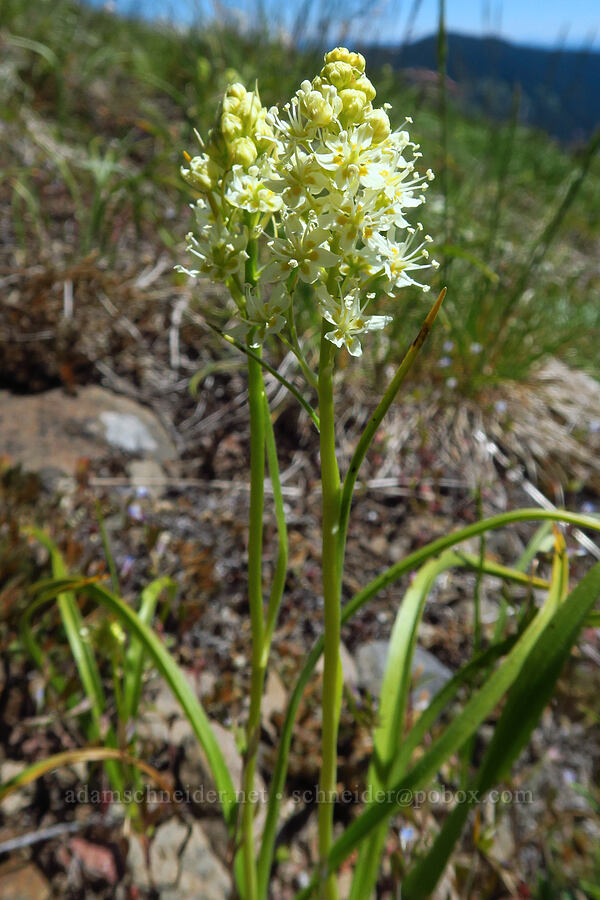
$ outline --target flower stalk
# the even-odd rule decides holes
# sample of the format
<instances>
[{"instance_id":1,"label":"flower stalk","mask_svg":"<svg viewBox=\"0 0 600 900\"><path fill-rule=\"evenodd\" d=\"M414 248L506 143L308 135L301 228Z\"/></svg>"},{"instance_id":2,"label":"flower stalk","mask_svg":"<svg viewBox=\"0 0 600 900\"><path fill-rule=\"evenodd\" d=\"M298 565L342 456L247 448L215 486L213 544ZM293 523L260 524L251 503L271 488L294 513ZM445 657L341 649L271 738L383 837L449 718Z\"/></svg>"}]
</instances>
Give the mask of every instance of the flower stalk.
<instances>
[{"instance_id":1,"label":"flower stalk","mask_svg":"<svg viewBox=\"0 0 600 900\"><path fill-rule=\"evenodd\" d=\"M199 195L192 206L197 227L186 238L196 269L182 269L193 278L201 275L226 284L232 297L234 322L225 333L208 323L248 357L251 475L248 554L248 590L252 644L250 694L240 814L241 847L236 859L236 873L244 900L263 900L266 893L276 823L269 821L266 851L255 860L253 791L261 720L261 701L272 639L285 582L287 563L287 534L274 435L263 380L264 368L288 387L320 431L322 502L322 586L324 610L324 661L322 711L322 761L319 784L318 827L320 864L325 867L332 846L337 777L337 742L343 684L340 660L341 588L347 526L356 473L372 437L372 428L360 443L342 488L336 453L333 383L336 348L360 358L364 336L384 328L393 316L378 313L378 304L396 296L398 289L411 284L430 290L416 279L432 264L427 247L431 240L419 223L412 227L405 216L423 203L433 173L418 174L415 167L421 154L405 129L408 119L394 132L384 107L374 107L375 89L366 75L364 56L339 47L326 54L322 69L312 81L305 80L284 108L263 108L257 90L249 91L241 84L230 84L199 156L186 155L182 176ZM272 482L278 535L278 556L265 613L262 568L265 456ZM308 389L318 394L318 417L304 393L262 360L262 347L269 334L277 337L294 353ZM318 374L312 372L295 320L298 291L309 285L321 334ZM409 357L378 408L372 424L382 418L413 358ZM335 875L320 878L320 895L327 900L338 900Z\"/></svg>"},{"instance_id":2,"label":"flower stalk","mask_svg":"<svg viewBox=\"0 0 600 900\"><path fill-rule=\"evenodd\" d=\"M342 688L342 678L339 647L341 623L340 576L340 560L338 550L338 536L341 490L339 470L336 457L335 424L333 393L334 348L325 335L327 326L324 322L321 341L318 386L320 420L321 424L320 439L322 497L322 580L324 611L324 663L322 697L322 761L319 790L318 826L320 859L323 863L327 858L333 839L333 820L337 779L337 744ZM324 896L329 900L337 900L336 877L330 876L324 886Z\"/></svg>"}]
</instances>

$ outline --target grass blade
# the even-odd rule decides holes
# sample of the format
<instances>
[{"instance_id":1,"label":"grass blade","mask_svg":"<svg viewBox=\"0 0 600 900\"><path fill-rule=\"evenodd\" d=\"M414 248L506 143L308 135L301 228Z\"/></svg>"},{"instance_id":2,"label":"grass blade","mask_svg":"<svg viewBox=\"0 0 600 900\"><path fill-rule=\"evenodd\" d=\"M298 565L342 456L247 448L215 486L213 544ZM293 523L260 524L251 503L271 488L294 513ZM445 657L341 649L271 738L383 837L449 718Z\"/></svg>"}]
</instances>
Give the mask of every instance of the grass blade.
<instances>
[{"instance_id":1,"label":"grass blade","mask_svg":"<svg viewBox=\"0 0 600 900\"><path fill-rule=\"evenodd\" d=\"M17 775L0 785L0 803L12 793L48 773L56 769L82 762L114 761L133 766L151 777L161 788L171 795L172 789L167 780L153 767L144 761L131 756L115 748L97 747L91 747L66 751L56 754L29 766Z\"/></svg>"},{"instance_id":2,"label":"grass blade","mask_svg":"<svg viewBox=\"0 0 600 900\"><path fill-rule=\"evenodd\" d=\"M119 580L113 553L111 548L102 513L100 502L96 500L96 512L101 540L111 579L111 586L114 593L119 593L120 589Z\"/></svg>"},{"instance_id":3,"label":"grass blade","mask_svg":"<svg viewBox=\"0 0 600 900\"><path fill-rule=\"evenodd\" d=\"M497 529L513 523L524 521L565 521L578 526L600 531L600 519L564 511L529 508L500 514L475 523L436 540L409 555L393 566L355 595L342 609L342 624L347 623L378 591L403 575L417 568L433 556L485 531ZM313 646L298 677L295 687L289 699L287 711L279 738L279 746L269 792L269 798L262 844L258 864L260 868L271 868L279 814L283 793L294 724L303 694L323 651L324 638L320 637Z\"/></svg>"},{"instance_id":4,"label":"grass blade","mask_svg":"<svg viewBox=\"0 0 600 900\"><path fill-rule=\"evenodd\" d=\"M110 611L144 648L144 652L152 659L182 707L206 755L215 783L225 820L232 834L235 826L237 805L236 794L230 774L205 712L185 676L156 634L140 619L139 615L119 598L97 584L82 583L77 579L59 579L52 584L47 581L41 586L45 597L56 596L70 589L78 589L87 596Z\"/></svg>"},{"instance_id":5,"label":"grass blade","mask_svg":"<svg viewBox=\"0 0 600 900\"><path fill-rule=\"evenodd\" d=\"M44 674L58 695L62 694L66 682L65 678L57 673L50 659L43 651L40 645L34 636L31 623L34 615L41 606L49 601L45 598L39 598L34 603L30 604L21 617L19 627L20 637L24 648L40 671Z\"/></svg>"},{"instance_id":6,"label":"grass blade","mask_svg":"<svg viewBox=\"0 0 600 900\"><path fill-rule=\"evenodd\" d=\"M141 696L142 675L145 657L144 645L139 640L132 638L127 652L124 691L124 712L126 720L136 718ZM172 600L176 586L170 578L162 577L151 582L142 592L139 613L140 621L147 626L151 627L159 597L164 590L168 591Z\"/></svg>"},{"instance_id":7,"label":"grass blade","mask_svg":"<svg viewBox=\"0 0 600 900\"><path fill-rule=\"evenodd\" d=\"M457 562L457 557L449 550L439 558L431 560L422 567L405 594L396 617L390 638L387 660L381 687L378 723L374 733L372 759L369 768L367 784L371 796L377 796L377 792L385 789L398 778L398 752L404 733L406 712L412 679L412 662L417 641L417 635L427 597L436 578L441 573ZM388 825L385 819L361 846L352 884L350 900L360 900L371 895L374 888Z\"/></svg>"},{"instance_id":8,"label":"grass blade","mask_svg":"<svg viewBox=\"0 0 600 900\"><path fill-rule=\"evenodd\" d=\"M113 726L105 727L102 720L106 703L100 675L90 641L88 631L81 616L73 591L62 591L56 596L57 604L67 638L78 672L82 686L90 705L90 719L87 731L89 739L96 741L103 740L109 747L117 748L117 741ZM46 533L33 527L30 532L49 551L54 579L62 579L68 576L66 564L57 546ZM111 784L115 790L122 793L124 789L123 769L112 759L107 759L106 770Z\"/></svg>"},{"instance_id":9,"label":"grass blade","mask_svg":"<svg viewBox=\"0 0 600 900\"><path fill-rule=\"evenodd\" d=\"M231 335L224 332L205 318L205 322L209 328L238 350L243 353L250 359L255 361L285 387L296 399L305 410L318 431L320 427L319 417L316 411L296 387L261 357Z\"/></svg>"},{"instance_id":10,"label":"grass blade","mask_svg":"<svg viewBox=\"0 0 600 900\"><path fill-rule=\"evenodd\" d=\"M393 378L367 424L360 438L351 460L343 483L340 509L339 552L341 556L344 551L352 498L356 481L360 467L378 429L383 419L396 397L401 386L417 358L432 328L446 295L446 288L443 288L424 321L417 335L405 355Z\"/></svg>"},{"instance_id":11,"label":"grass blade","mask_svg":"<svg viewBox=\"0 0 600 900\"><path fill-rule=\"evenodd\" d=\"M475 792L479 797L502 780L525 747L545 707L552 697L556 683L590 611L600 595L600 564L597 564L556 610L524 663L519 677L511 688L478 773L466 794L469 799ZM453 810L446 820L431 849L408 874L403 886L403 896L410 900L419 900L430 895L442 874L455 844L459 838L470 810L475 804L468 799ZM562 560L557 568L558 585L552 589L558 597L562 589Z\"/></svg>"},{"instance_id":12,"label":"grass blade","mask_svg":"<svg viewBox=\"0 0 600 900\"><path fill-rule=\"evenodd\" d=\"M430 558L447 549L487 530L497 529L513 523L524 521L567 521L575 525L600 531L600 519L564 511L529 508L505 513L478 522L436 540L406 557L385 572L352 598L342 609L342 624L347 623L378 591L407 573L417 568ZM295 687L289 699L287 711L279 738L279 746L269 792L267 813L258 867L271 869L279 814L283 793L294 724L303 694L323 651L323 638L319 637L313 646L298 677ZM522 582L520 573L513 573L511 577Z\"/></svg>"},{"instance_id":13,"label":"grass blade","mask_svg":"<svg viewBox=\"0 0 600 900\"><path fill-rule=\"evenodd\" d=\"M583 622L600 595L600 564L597 564L582 580L564 603L555 611L552 600L544 605L519 639L503 663L480 690L474 695L444 733L411 770L391 790L392 797L406 790L414 790L428 783L436 774L445 761L464 743L495 707L501 698L521 674L526 661L543 633L547 630L548 638L544 640L532 658L544 672L546 678L552 676L555 681ZM330 853L328 871L335 871L349 855L396 807L395 799L386 800L366 810L335 843ZM522 748L529 733L529 720L526 715L522 724L516 723L516 733L511 739L509 752L504 752L499 741L495 743L494 752L504 754L498 769L501 774ZM525 701L534 704L532 689L522 676L518 682L523 684L523 694L518 693L519 703L513 707L526 710ZM317 875L307 890L299 893L296 898L309 897ZM530 661L524 672L529 676L534 670ZM549 696L544 688L543 697ZM543 654L549 654L545 661ZM536 686L541 686L536 678Z\"/></svg>"},{"instance_id":14,"label":"grass blade","mask_svg":"<svg viewBox=\"0 0 600 900\"><path fill-rule=\"evenodd\" d=\"M91 705L92 718L94 722L93 737L96 739L100 737L101 729L101 717L105 708L105 698L101 680L87 631L75 600L74 594L70 591L61 591L57 596L57 603L70 648L78 670L82 685ZM48 551L50 555L52 571L55 579L67 578L68 574L66 565L61 553L50 537L40 530L32 528L31 532Z\"/></svg>"},{"instance_id":15,"label":"grass blade","mask_svg":"<svg viewBox=\"0 0 600 900\"><path fill-rule=\"evenodd\" d=\"M436 578L445 570L461 565L473 568L482 574L490 574L531 584L531 580L502 566L447 550L441 557L426 564L419 572L405 595L395 621L390 639L389 652L381 690L381 700L378 719L380 723L374 734L373 760L369 768L368 783L371 796L376 796L377 791L385 790L401 777L418 742L462 684L469 680L465 676L452 678L450 690L441 690L442 704L436 697L426 712L432 711L433 719L423 714L412 731L410 740L404 738L406 711L412 678L412 661L417 640L417 635L426 599ZM361 848L350 893L351 900L358 900L370 896L375 886L380 859L387 832L387 821L383 821ZM471 669L467 665L464 670L471 676L479 670L487 654L477 654L477 666ZM494 659L502 654L489 654Z\"/></svg>"}]
</instances>

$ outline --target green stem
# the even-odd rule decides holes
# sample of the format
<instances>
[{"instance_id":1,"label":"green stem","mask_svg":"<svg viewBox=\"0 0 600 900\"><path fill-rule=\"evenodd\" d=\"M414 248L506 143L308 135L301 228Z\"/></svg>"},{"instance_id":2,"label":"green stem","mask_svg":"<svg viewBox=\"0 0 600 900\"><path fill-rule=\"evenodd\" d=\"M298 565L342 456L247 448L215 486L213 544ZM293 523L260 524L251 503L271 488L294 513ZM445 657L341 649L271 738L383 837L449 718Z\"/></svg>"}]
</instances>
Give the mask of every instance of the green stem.
<instances>
[{"instance_id":1,"label":"green stem","mask_svg":"<svg viewBox=\"0 0 600 900\"><path fill-rule=\"evenodd\" d=\"M268 468L272 487L278 535L278 555L270 593L266 616L263 647L263 661L266 668L269 655L273 633L284 589L287 570L288 550L288 542L287 529L275 439L268 402L265 395L264 400L264 418L266 430L266 444Z\"/></svg>"},{"instance_id":2,"label":"green stem","mask_svg":"<svg viewBox=\"0 0 600 900\"><path fill-rule=\"evenodd\" d=\"M265 412L268 408L262 373L261 349L257 348L252 356L248 355L248 390L250 421L250 464L251 472L248 557L248 591L252 640L251 661L250 707L247 721L245 761L242 780L241 820L242 832L242 855L245 893L244 900L258 900L258 882L255 856L253 827L255 808L253 800L257 753L260 735L261 705L266 668L265 647L265 623L262 586L262 562L266 434L265 425ZM247 247L248 256L245 268L245 282L255 286L257 278L258 244L253 230L259 215L246 215L250 236ZM248 345L253 344L253 333L248 334Z\"/></svg>"},{"instance_id":3,"label":"green stem","mask_svg":"<svg viewBox=\"0 0 600 900\"><path fill-rule=\"evenodd\" d=\"M257 900L257 885L253 831L254 805L250 799L253 795L258 741L260 730L260 712L265 670L263 661L264 619L262 585L262 557L265 461L265 430L264 411L265 397L262 370L258 362L248 357L248 384L250 419L250 459L251 475L248 556L248 591L252 639L250 705L246 731L246 753L243 777L241 814L242 828L242 845L246 900Z\"/></svg>"},{"instance_id":4,"label":"green stem","mask_svg":"<svg viewBox=\"0 0 600 900\"><path fill-rule=\"evenodd\" d=\"M233 275L226 283L231 295L239 310L243 312L246 306L246 301L243 289L238 275Z\"/></svg>"},{"instance_id":5,"label":"green stem","mask_svg":"<svg viewBox=\"0 0 600 900\"><path fill-rule=\"evenodd\" d=\"M341 626L340 580L338 549L340 498L340 479L335 450L335 429L333 391L334 347L325 337L325 323L322 332L318 384L320 420L321 424L320 439L322 498L322 576L324 611L324 657L322 715L322 765L321 769L318 814L319 850L321 863L326 863L333 838L333 818L337 773L337 740L342 687L339 649ZM328 900L338 900L336 876L330 876L325 883L323 896Z\"/></svg>"},{"instance_id":6,"label":"green stem","mask_svg":"<svg viewBox=\"0 0 600 900\"><path fill-rule=\"evenodd\" d=\"M247 254L247 258L245 266L245 281L251 285L256 285L257 280L258 262L258 243L257 239L254 235L254 230L259 218L259 213L252 214L246 213L246 222L250 235L246 249Z\"/></svg>"},{"instance_id":7,"label":"green stem","mask_svg":"<svg viewBox=\"0 0 600 900\"><path fill-rule=\"evenodd\" d=\"M266 445L269 474L272 484L278 535L278 555L266 615L263 645L262 661L265 671L268 662L273 633L285 584L288 555L288 537L274 433L267 398L264 399L264 414L266 429ZM268 833L263 832L257 866L258 900L266 900L268 891L269 879L275 841L279 804L274 802L269 809L271 827ZM282 797L282 790L278 790L278 797Z\"/></svg>"},{"instance_id":8,"label":"green stem","mask_svg":"<svg viewBox=\"0 0 600 900\"><path fill-rule=\"evenodd\" d=\"M450 244L449 233L449 221L448 198L449 193L448 176L448 115L447 92L447 43L446 20L446 7L445 0L439 0L439 12L437 42L437 54L439 97L440 139L442 155L442 164L440 168L441 187L444 200L443 222L444 244ZM442 282L447 283L449 259L444 255L442 263Z\"/></svg>"},{"instance_id":9,"label":"green stem","mask_svg":"<svg viewBox=\"0 0 600 900\"><path fill-rule=\"evenodd\" d=\"M296 357L307 381L312 388L316 390L318 387L318 382L314 373L308 364L299 342L296 327L293 302L290 306L288 314L288 323L290 335L290 346Z\"/></svg>"}]
</instances>

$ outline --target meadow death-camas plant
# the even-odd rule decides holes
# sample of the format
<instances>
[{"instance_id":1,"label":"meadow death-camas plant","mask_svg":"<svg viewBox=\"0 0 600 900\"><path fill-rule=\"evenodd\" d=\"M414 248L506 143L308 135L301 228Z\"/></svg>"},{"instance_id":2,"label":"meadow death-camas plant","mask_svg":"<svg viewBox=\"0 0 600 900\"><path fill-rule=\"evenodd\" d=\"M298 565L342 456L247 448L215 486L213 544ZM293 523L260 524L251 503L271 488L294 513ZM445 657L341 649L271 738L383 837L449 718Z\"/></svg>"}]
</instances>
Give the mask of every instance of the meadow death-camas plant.
<instances>
[{"instance_id":1,"label":"meadow death-camas plant","mask_svg":"<svg viewBox=\"0 0 600 900\"><path fill-rule=\"evenodd\" d=\"M333 841L333 814L337 776L337 740L342 689L340 660L341 584L349 511L356 472L349 474L343 492L336 455L333 391L335 349L344 347L355 358L362 354L361 336L384 328L393 313L393 298L401 287L421 284L416 279L430 264L427 246L433 239L406 217L422 204L433 173L419 174L415 167L421 153L403 126L392 132L386 108L373 107L376 91L366 74L364 56L339 47L326 54L321 72L311 81L305 80L283 109L263 107L258 94L237 83L228 87L206 142L198 135L203 152L192 158L187 154L182 177L200 194L193 206L196 226L186 239L195 267L181 270L193 277L204 275L227 286L235 307L235 320L227 336L248 353L251 483L248 550L248 588L252 641L250 709L246 729L246 752L240 822L244 892L250 900L264 894L274 847L276 808L263 836L263 860L256 865L253 832L254 809L248 797L253 788L260 723L261 700L272 635L284 587L287 556L287 536L272 425L263 383L261 348L267 333L278 334L295 355L309 387L317 390L319 414L293 389L319 428L322 496L322 582L324 613L324 659L322 705L322 761L319 788L319 855L324 867ZM279 537L279 555L266 614L263 605L262 560L265 454L274 491ZM322 319L318 373L311 369L296 330L294 299L300 283L312 286L312 306ZM332 900L337 896L335 876L322 870L316 877L323 895ZM382 400L381 417L393 399L405 371ZM368 433L358 452L364 454L370 441ZM387 297L391 309L377 311Z\"/></svg>"}]
</instances>

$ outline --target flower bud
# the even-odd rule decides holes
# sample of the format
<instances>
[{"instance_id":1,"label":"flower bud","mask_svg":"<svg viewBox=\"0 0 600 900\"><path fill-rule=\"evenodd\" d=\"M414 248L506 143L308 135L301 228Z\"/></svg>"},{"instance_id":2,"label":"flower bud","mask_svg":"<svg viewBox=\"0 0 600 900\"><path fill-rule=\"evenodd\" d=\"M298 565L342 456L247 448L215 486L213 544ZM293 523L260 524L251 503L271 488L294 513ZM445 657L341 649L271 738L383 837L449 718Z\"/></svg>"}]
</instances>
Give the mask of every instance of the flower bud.
<instances>
[{"instance_id":1,"label":"flower bud","mask_svg":"<svg viewBox=\"0 0 600 900\"><path fill-rule=\"evenodd\" d=\"M312 124L318 127L322 127L331 123L333 116L333 110L331 106L319 91L310 91L307 93L299 93L299 104L300 110L304 116L310 120Z\"/></svg>"},{"instance_id":2,"label":"flower bud","mask_svg":"<svg viewBox=\"0 0 600 900\"><path fill-rule=\"evenodd\" d=\"M251 132L259 114L262 109L259 97L253 92L248 92L240 103L238 114L242 120L246 131Z\"/></svg>"},{"instance_id":3,"label":"flower bud","mask_svg":"<svg viewBox=\"0 0 600 900\"><path fill-rule=\"evenodd\" d=\"M226 138L221 131L221 123L219 119L216 125L209 130L205 144L206 152L211 159L220 165L225 166L227 162L228 148L228 143Z\"/></svg>"},{"instance_id":4,"label":"flower bud","mask_svg":"<svg viewBox=\"0 0 600 900\"><path fill-rule=\"evenodd\" d=\"M323 80L333 85L339 90L353 86L354 81L356 80L357 72L350 64L343 62L330 62L325 65L321 71L320 75Z\"/></svg>"},{"instance_id":5,"label":"flower bud","mask_svg":"<svg viewBox=\"0 0 600 900\"><path fill-rule=\"evenodd\" d=\"M380 108L374 110L368 115L366 120L371 127L373 132L373 143L381 143L389 136L391 129L389 118L384 110Z\"/></svg>"},{"instance_id":6,"label":"flower bud","mask_svg":"<svg viewBox=\"0 0 600 900\"><path fill-rule=\"evenodd\" d=\"M233 83L228 85L225 95L226 98L233 98L241 101L247 96L247 91L245 87L242 83L238 82Z\"/></svg>"},{"instance_id":7,"label":"flower bud","mask_svg":"<svg viewBox=\"0 0 600 900\"><path fill-rule=\"evenodd\" d=\"M219 166L205 154L192 158L189 162L188 167L182 167L180 171L182 176L187 183L198 190L204 192L212 190L215 186L221 171Z\"/></svg>"},{"instance_id":8,"label":"flower bud","mask_svg":"<svg viewBox=\"0 0 600 900\"><path fill-rule=\"evenodd\" d=\"M253 140L257 147L259 153L264 153L273 147L273 142L274 136L272 127L266 122L266 111L263 107L256 122L253 135Z\"/></svg>"},{"instance_id":9,"label":"flower bud","mask_svg":"<svg viewBox=\"0 0 600 900\"><path fill-rule=\"evenodd\" d=\"M221 109L223 114L239 115L240 106L244 99L247 93L245 87L239 83L229 85L221 102Z\"/></svg>"},{"instance_id":10,"label":"flower bud","mask_svg":"<svg viewBox=\"0 0 600 900\"><path fill-rule=\"evenodd\" d=\"M237 116L239 109L240 102L238 98L231 96L232 97L225 95L221 102L221 107L223 114L230 115L235 115Z\"/></svg>"},{"instance_id":11,"label":"flower bud","mask_svg":"<svg viewBox=\"0 0 600 900\"><path fill-rule=\"evenodd\" d=\"M242 135L243 131L243 124L239 116L232 113L224 112L221 118L221 131L224 137L228 142Z\"/></svg>"},{"instance_id":12,"label":"flower bud","mask_svg":"<svg viewBox=\"0 0 600 900\"><path fill-rule=\"evenodd\" d=\"M365 75L361 75L352 85L353 89L360 91L364 93L368 101L372 101L376 95L376 91L373 85Z\"/></svg>"},{"instance_id":13,"label":"flower bud","mask_svg":"<svg viewBox=\"0 0 600 900\"><path fill-rule=\"evenodd\" d=\"M360 122L363 117L364 110L368 103L367 99L364 93L353 89L345 89L340 92L339 96L342 101L343 106L342 113L343 118L347 124Z\"/></svg>"},{"instance_id":14,"label":"flower bud","mask_svg":"<svg viewBox=\"0 0 600 900\"><path fill-rule=\"evenodd\" d=\"M365 72L365 58L359 53L350 51L346 48L338 47L326 54L324 58L326 64L334 62L342 62L347 63L361 73Z\"/></svg>"},{"instance_id":15,"label":"flower bud","mask_svg":"<svg viewBox=\"0 0 600 900\"><path fill-rule=\"evenodd\" d=\"M250 137L239 137L229 144L229 156L231 165L239 164L246 169L253 164L257 157L257 148L253 141Z\"/></svg>"}]
</instances>

